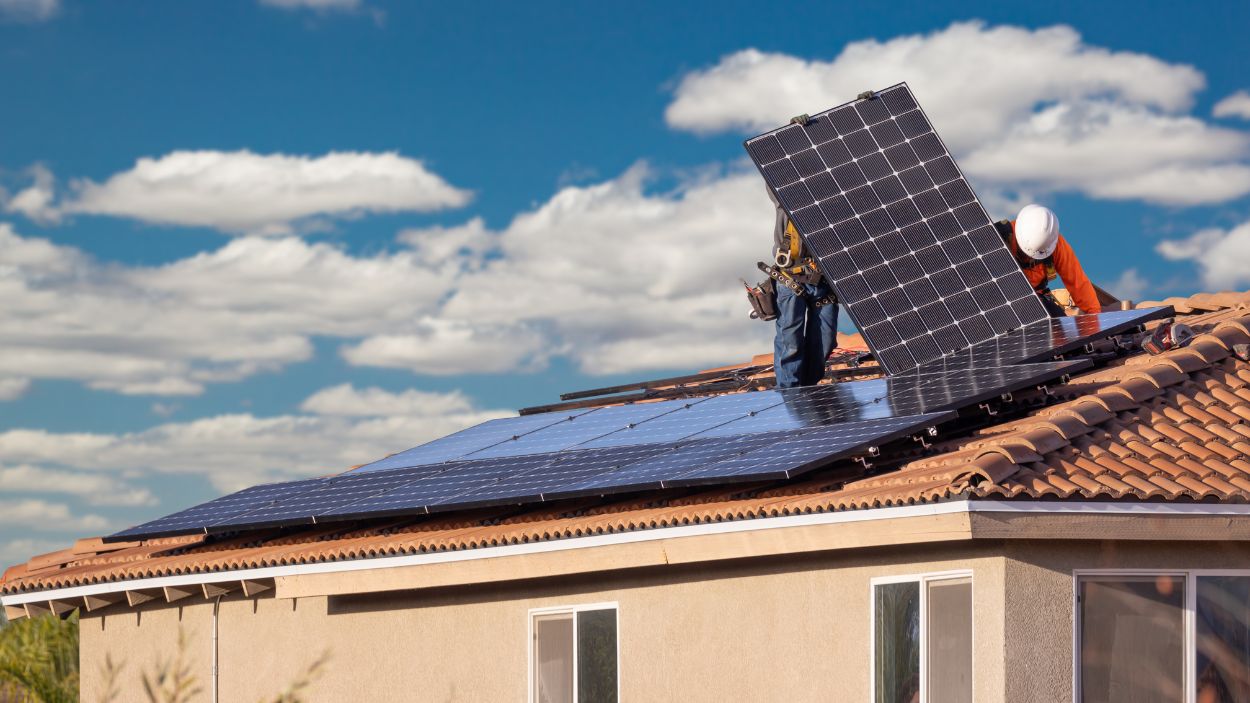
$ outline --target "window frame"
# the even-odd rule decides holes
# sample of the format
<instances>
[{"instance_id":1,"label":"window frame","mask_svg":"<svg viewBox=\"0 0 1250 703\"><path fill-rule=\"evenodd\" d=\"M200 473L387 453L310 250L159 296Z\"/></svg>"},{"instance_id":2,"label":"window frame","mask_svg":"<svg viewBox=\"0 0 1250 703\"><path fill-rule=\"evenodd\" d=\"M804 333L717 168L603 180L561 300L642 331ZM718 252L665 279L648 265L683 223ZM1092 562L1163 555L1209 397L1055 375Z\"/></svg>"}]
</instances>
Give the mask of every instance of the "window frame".
<instances>
[{"instance_id":1,"label":"window frame","mask_svg":"<svg viewBox=\"0 0 1250 703\"><path fill-rule=\"evenodd\" d=\"M1089 577L1158 576L1184 576L1185 592L1183 619L1183 642L1184 650L1183 677L1184 703L1196 703L1197 640L1196 636L1197 578L1208 576L1233 576L1250 577L1250 569L1229 569L1126 568L1122 569L1073 569L1072 575L1072 699L1076 703L1081 703L1081 681L1080 654L1082 645L1079 596L1081 579Z\"/></svg>"},{"instance_id":2,"label":"window frame","mask_svg":"<svg viewBox=\"0 0 1250 703\"><path fill-rule=\"evenodd\" d=\"M573 688L574 703L578 703L578 665L580 656L578 652L578 613L589 611L610 610L614 611L614 621L616 653L616 675L617 700L621 700L621 658L619 608L619 603L615 601L528 609L527 614L527 703L535 703L534 696L535 619L540 616L568 614L572 616Z\"/></svg>"},{"instance_id":3,"label":"window frame","mask_svg":"<svg viewBox=\"0 0 1250 703\"><path fill-rule=\"evenodd\" d=\"M876 701L876 626L877 586L901 583L919 583L919 615L920 629L919 633L920 659L918 673L920 681L920 703L926 703L928 698L928 682L927 678L928 658L928 583L935 581L969 579L974 601L970 613L972 618L971 629L971 643L974 654L971 661L974 686L973 694L975 699L975 683L976 667L975 646L976 640L975 577L972 569L951 570L876 577L869 579L870 605L868 614L869 624L869 694L868 701Z\"/></svg>"}]
</instances>

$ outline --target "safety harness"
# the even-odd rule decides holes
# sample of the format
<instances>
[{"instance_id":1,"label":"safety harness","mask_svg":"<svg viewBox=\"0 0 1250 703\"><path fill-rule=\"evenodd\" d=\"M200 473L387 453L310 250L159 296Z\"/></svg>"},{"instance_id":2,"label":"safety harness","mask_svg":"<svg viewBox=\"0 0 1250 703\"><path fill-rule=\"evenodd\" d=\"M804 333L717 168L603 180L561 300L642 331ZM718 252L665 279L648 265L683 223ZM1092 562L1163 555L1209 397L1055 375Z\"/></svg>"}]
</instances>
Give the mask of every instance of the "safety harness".
<instances>
[{"instance_id":1,"label":"safety harness","mask_svg":"<svg viewBox=\"0 0 1250 703\"><path fill-rule=\"evenodd\" d=\"M776 319L776 285L782 285L791 290L795 296L806 299L810 305L817 308L837 304L836 293L814 299L807 291L805 285L817 285L822 279L822 274L815 259L805 254L801 237L782 209L778 208L777 223L774 235L777 251L773 264L757 261L757 267L770 278L754 288L744 282L753 310L750 317L766 321Z\"/></svg>"}]
</instances>

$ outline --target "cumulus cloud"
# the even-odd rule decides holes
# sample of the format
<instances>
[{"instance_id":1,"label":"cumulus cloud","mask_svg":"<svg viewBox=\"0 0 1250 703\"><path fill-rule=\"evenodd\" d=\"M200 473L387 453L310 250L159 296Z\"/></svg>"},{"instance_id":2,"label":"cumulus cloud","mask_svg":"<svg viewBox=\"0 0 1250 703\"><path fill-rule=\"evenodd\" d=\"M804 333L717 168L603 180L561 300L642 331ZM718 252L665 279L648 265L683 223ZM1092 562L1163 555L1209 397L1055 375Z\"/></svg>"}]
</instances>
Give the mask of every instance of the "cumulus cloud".
<instances>
[{"instance_id":1,"label":"cumulus cloud","mask_svg":"<svg viewBox=\"0 0 1250 703\"><path fill-rule=\"evenodd\" d=\"M1250 282L1250 268L1245 263L1250 260L1250 221L1226 230L1215 228L1201 230L1186 238L1160 242L1156 250L1165 258L1176 261L1192 261L1199 268L1203 286L1210 290L1218 290L1241 287Z\"/></svg>"},{"instance_id":2,"label":"cumulus cloud","mask_svg":"<svg viewBox=\"0 0 1250 703\"><path fill-rule=\"evenodd\" d=\"M9 224L0 225L0 341L0 377L77 379L94 388L132 394L183 395L200 393L206 383L234 381L311 357L313 335L360 338L408 321L433 309L452 280L452 273L435 270L414 250L355 257L330 244L308 242L295 238L237 237L220 248L157 267L106 265L73 248L17 234Z\"/></svg>"},{"instance_id":3,"label":"cumulus cloud","mask_svg":"<svg viewBox=\"0 0 1250 703\"><path fill-rule=\"evenodd\" d=\"M1130 268L1124 271L1107 289L1121 300L1138 301L1143 299L1150 294L1151 287L1150 282L1135 268Z\"/></svg>"},{"instance_id":4,"label":"cumulus cloud","mask_svg":"<svg viewBox=\"0 0 1250 703\"><path fill-rule=\"evenodd\" d=\"M114 174L101 183L86 179L71 180L68 194L57 205L51 205L52 177L45 172L37 174L35 185L11 199L6 208L45 220L70 214L91 214L131 218L153 224L207 227L234 234L285 234L318 218L350 218L361 214L409 211L425 212L465 205L472 194L449 184L419 161L394 153L333 152L320 156L257 154L246 150L232 151L175 151L157 158L139 158L131 169Z\"/></svg>"},{"instance_id":5,"label":"cumulus cloud","mask_svg":"<svg viewBox=\"0 0 1250 703\"><path fill-rule=\"evenodd\" d=\"M50 20L59 14L61 7L60 0L0 0L0 20L23 22L38 22Z\"/></svg>"},{"instance_id":6,"label":"cumulus cloud","mask_svg":"<svg viewBox=\"0 0 1250 703\"><path fill-rule=\"evenodd\" d=\"M38 429L15 429L0 433L0 461L28 467L12 481L28 482L34 472L72 472L76 474L127 475L134 479L158 474L203 476L221 491L229 491L263 482L335 473L485 421L510 414L506 411L478 409L460 393L390 392L377 388L357 388L347 385L325 389L310 396L302 406L303 413L263 417L246 414L228 414L175 423L165 423L140 432L119 434L97 433L59 433ZM0 472L0 489L4 488L4 474Z\"/></svg>"},{"instance_id":7,"label":"cumulus cloud","mask_svg":"<svg viewBox=\"0 0 1250 703\"><path fill-rule=\"evenodd\" d=\"M323 12L328 11L348 11L358 9L361 4L360 0L260 0L262 5L290 10L305 9Z\"/></svg>"},{"instance_id":8,"label":"cumulus cloud","mask_svg":"<svg viewBox=\"0 0 1250 703\"><path fill-rule=\"evenodd\" d=\"M123 506L127 507L156 505L157 500L147 488L133 487L107 475L68 471L62 471L27 465L0 467L0 492L13 493L51 493L75 496L92 506Z\"/></svg>"},{"instance_id":9,"label":"cumulus cloud","mask_svg":"<svg viewBox=\"0 0 1250 703\"><path fill-rule=\"evenodd\" d=\"M60 220L60 213L54 204L55 192L55 177L48 168L40 164L35 164L29 170L33 182L4 203L5 212L20 214L36 222L43 224L54 224Z\"/></svg>"},{"instance_id":10,"label":"cumulus cloud","mask_svg":"<svg viewBox=\"0 0 1250 703\"><path fill-rule=\"evenodd\" d=\"M74 379L94 388L132 394L173 396L201 393L206 384L235 381L311 357L314 336L343 340L342 354L351 364L400 368L436 375L537 369L558 357L570 358L591 374L721 364L748 357L767 346L770 328L747 320L738 277L758 278L751 262L767 256L772 209L756 175L741 168L692 180L666 192L648 192L648 171L640 166L604 183L563 188L547 202L493 231L477 218L459 226L404 230L397 251L355 256L335 246L294 238L237 237L219 248L156 267L100 263L74 248L20 235L7 223L0 227L0 377Z\"/></svg>"},{"instance_id":11,"label":"cumulus cloud","mask_svg":"<svg viewBox=\"0 0 1250 703\"><path fill-rule=\"evenodd\" d=\"M30 380L25 378L11 378L0 378L0 401L10 401L15 400L23 396L29 388L30 384Z\"/></svg>"},{"instance_id":12,"label":"cumulus cloud","mask_svg":"<svg viewBox=\"0 0 1250 703\"><path fill-rule=\"evenodd\" d=\"M1213 116L1218 118L1233 117L1250 120L1250 93L1244 90L1240 90L1226 97L1213 106Z\"/></svg>"},{"instance_id":13,"label":"cumulus cloud","mask_svg":"<svg viewBox=\"0 0 1250 703\"><path fill-rule=\"evenodd\" d=\"M109 521L99 515L91 514L76 514L68 505L36 499L0 500L0 525L16 526L39 531L62 532L99 532L109 527Z\"/></svg>"},{"instance_id":14,"label":"cumulus cloud","mask_svg":"<svg viewBox=\"0 0 1250 703\"><path fill-rule=\"evenodd\" d=\"M66 548L67 544L62 540L20 538L0 543L0 570L7 565L23 563L35 555L45 554Z\"/></svg>"},{"instance_id":15,"label":"cumulus cloud","mask_svg":"<svg viewBox=\"0 0 1250 703\"><path fill-rule=\"evenodd\" d=\"M502 230L488 234L486 256L471 257L436 314L346 348L343 356L354 364L421 368L440 367L453 373L542 365L555 356L570 358L586 373L604 373L720 364L748 357L766 346L772 329L747 319L739 277L759 277L751 263L768 255L773 209L755 174L740 169L687 182L668 192L647 192L648 169L642 164L609 181L586 186L566 186L544 204L518 216ZM420 252L448 250L448 229L405 231L402 239ZM483 234L478 223L455 230L465 244L480 248Z\"/></svg>"},{"instance_id":16,"label":"cumulus cloud","mask_svg":"<svg viewBox=\"0 0 1250 703\"><path fill-rule=\"evenodd\" d=\"M1131 199L1182 205L1224 201L1250 192L1250 137L1244 132L1216 127L1187 114L1206 80L1191 66L1168 63L1144 54L1111 50L1086 44L1073 28L1061 26L1032 30L966 21L929 34L853 42L831 61L813 60L749 49L726 56L715 66L687 74L678 83L665 117L671 126L700 133L765 131L784 123L792 114L815 112L844 102L864 90L907 81L975 185L1034 193L1079 192L1096 198Z\"/></svg>"}]
</instances>

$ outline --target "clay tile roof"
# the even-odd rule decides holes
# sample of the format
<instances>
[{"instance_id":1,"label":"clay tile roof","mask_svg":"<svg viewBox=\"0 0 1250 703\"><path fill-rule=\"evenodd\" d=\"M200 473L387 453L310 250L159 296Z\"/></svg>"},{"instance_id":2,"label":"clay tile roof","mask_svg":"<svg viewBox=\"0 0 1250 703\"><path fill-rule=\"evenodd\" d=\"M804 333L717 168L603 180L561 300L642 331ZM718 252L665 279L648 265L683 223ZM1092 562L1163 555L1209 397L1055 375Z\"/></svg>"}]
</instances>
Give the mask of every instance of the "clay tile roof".
<instances>
[{"instance_id":1,"label":"clay tile roof","mask_svg":"<svg viewBox=\"0 0 1250 703\"><path fill-rule=\"evenodd\" d=\"M847 461L790 482L760 483L541 505L523 511L476 511L439 517L403 518L207 538L200 536L105 544L93 537L5 570L0 592L13 593L146 577L478 548L683 525L913 504L954 498L1250 502L1250 364L1231 354L1234 345L1250 343L1250 293L1217 293L1165 300L1199 334L1189 347L1156 356L1134 354L1075 377L1046 404L1036 403L1000 420L984 415L981 423L956 436L944 436L926 448L914 447L869 469Z\"/></svg>"}]
</instances>

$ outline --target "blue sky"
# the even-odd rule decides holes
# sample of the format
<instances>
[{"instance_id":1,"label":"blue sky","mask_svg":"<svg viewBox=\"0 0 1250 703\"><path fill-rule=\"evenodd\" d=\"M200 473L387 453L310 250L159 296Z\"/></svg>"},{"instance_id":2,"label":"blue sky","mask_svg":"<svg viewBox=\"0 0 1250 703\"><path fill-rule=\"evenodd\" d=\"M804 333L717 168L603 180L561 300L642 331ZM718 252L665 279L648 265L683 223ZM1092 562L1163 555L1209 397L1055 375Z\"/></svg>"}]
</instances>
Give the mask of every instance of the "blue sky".
<instances>
[{"instance_id":1,"label":"blue sky","mask_svg":"<svg viewBox=\"0 0 1250 703\"><path fill-rule=\"evenodd\" d=\"M1094 280L1139 299L1250 285L1250 100L1241 47L1250 7L1230 2L1183 8L1164 3L892 3L889 13L860 4L789 7L744 3L386 3L369 0L90 3L73 0L0 0L0 292L7 301L0 313L0 561L14 561L85 535L123 527L251 483L337 471L525 405L551 402L562 391L733 363L769 349L768 327L747 320L738 282L767 252L771 213L759 178L744 160L741 140L798 112L818 112L865 90L908 80L995 217L1033 199L1052 205Z\"/></svg>"}]
</instances>

